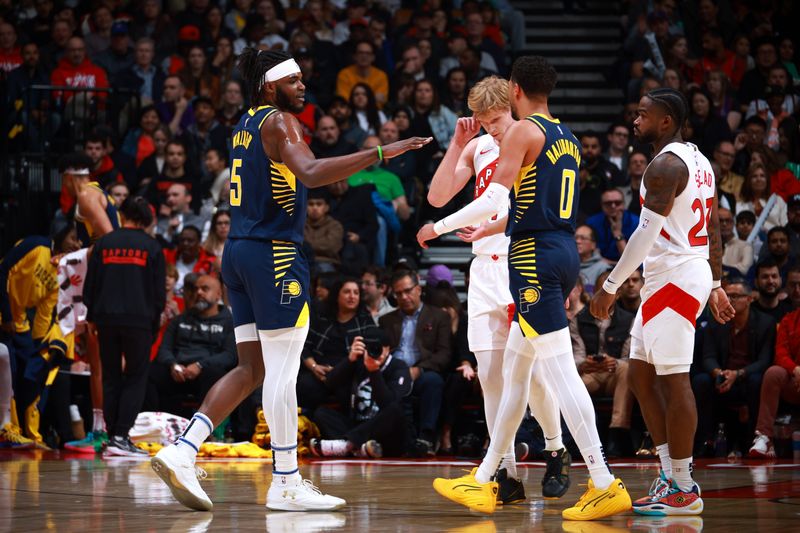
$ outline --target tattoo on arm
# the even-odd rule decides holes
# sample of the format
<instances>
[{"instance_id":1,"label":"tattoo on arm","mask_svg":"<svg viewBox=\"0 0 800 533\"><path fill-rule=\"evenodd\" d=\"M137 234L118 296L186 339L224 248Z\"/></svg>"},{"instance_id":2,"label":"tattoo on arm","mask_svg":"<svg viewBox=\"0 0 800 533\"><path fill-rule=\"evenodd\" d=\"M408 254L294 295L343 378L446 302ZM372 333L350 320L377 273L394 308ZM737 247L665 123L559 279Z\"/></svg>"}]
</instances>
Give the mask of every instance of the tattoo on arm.
<instances>
[{"instance_id":1,"label":"tattoo on arm","mask_svg":"<svg viewBox=\"0 0 800 533\"><path fill-rule=\"evenodd\" d=\"M709 242L709 263L711 268L713 281L720 280L722 276L722 258L723 252L719 228L718 209L718 198L715 191L713 200L711 216L710 215L709 224L707 229Z\"/></svg>"},{"instance_id":2,"label":"tattoo on arm","mask_svg":"<svg viewBox=\"0 0 800 533\"><path fill-rule=\"evenodd\" d=\"M680 158L670 153L666 153L657 157L648 168L643 178L646 189L646 196L644 206L654 212L666 217L670 213L675 198L685 187L688 180L688 169Z\"/></svg>"}]
</instances>

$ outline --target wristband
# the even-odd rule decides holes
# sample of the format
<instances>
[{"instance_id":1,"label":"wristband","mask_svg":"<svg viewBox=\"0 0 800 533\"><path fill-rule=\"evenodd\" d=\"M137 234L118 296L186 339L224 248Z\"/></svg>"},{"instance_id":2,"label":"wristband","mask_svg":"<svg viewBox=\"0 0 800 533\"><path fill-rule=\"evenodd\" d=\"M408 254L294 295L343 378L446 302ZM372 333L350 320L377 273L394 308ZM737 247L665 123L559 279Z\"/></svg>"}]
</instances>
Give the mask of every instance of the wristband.
<instances>
[{"instance_id":1,"label":"wristband","mask_svg":"<svg viewBox=\"0 0 800 533\"><path fill-rule=\"evenodd\" d=\"M377 148L378 156L380 162L382 162L384 160L382 147L379 145L375 148Z\"/></svg>"},{"instance_id":2,"label":"wristband","mask_svg":"<svg viewBox=\"0 0 800 533\"><path fill-rule=\"evenodd\" d=\"M719 288L721 288L721 280L713 280L712 283L712 290Z\"/></svg>"}]
</instances>

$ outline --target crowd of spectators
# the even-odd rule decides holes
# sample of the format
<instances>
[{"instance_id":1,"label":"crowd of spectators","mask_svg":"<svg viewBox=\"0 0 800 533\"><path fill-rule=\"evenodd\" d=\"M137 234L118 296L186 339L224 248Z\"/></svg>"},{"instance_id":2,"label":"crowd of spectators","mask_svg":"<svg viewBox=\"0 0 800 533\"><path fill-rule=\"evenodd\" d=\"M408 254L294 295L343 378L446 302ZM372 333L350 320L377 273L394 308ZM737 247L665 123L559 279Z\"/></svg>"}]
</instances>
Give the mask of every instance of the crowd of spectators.
<instances>
[{"instance_id":1,"label":"crowd of spectators","mask_svg":"<svg viewBox=\"0 0 800 533\"><path fill-rule=\"evenodd\" d=\"M316 157L340 156L415 135L435 138L426 147L356 173L347 180L309 192L304 249L312 264L314 295L310 331L298 380L299 404L323 432L313 451L325 455L397 453L475 452L486 446L475 360L467 348L465 310L454 288L453 272L441 264L420 277L413 237L422 221L443 216L469 199L463 195L438 211L425 202L428 184L452 138L457 118L470 114L465 101L471 87L486 75L507 75L512 57L524 48L524 17L504 1L429 2L229 0L65 2L38 0L0 5L0 82L6 95L2 124L5 145L18 151L42 152L68 136L91 160L91 178L120 205L127 199L144 198L154 209L150 234L162 247L165 260L165 301L155 328L142 409L190 413L214 382L236 363L231 318L218 272L230 223L228 150L231 132L247 108L248 95L235 66L236 55L246 46L287 50L298 60L306 87L306 106L297 116ZM718 186L726 289L738 313L735 322L721 327L704 315L699 321L692 383L700 406L696 456L712 452L720 421L727 424L732 447L762 455L774 454L773 437L780 399L799 404L800 352L793 337L800 315L800 139L794 42L782 3L750 5L742 2L656 0L632 3L620 27L624 43L610 78L625 92L620 115L604 132L578 131L581 147L579 223L575 238L581 261L581 280L570 296L569 317L576 365L590 393L612 409L598 418L610 457L651 450L637 435L643 426L626 379L630 324L639 304L642 275L637 271L625 284L611 320L598 321L588 313L587 299L621 254L638 223L641 180L653 153L633 137L637 102L646 91L666 85L685 92L691 112L682 134L712 161ZM250 438L255 393L231 420L236 438ZM52 234L69 234L76 201L63 193ZM70 440L69 428L47 410L44 419L60 435L51 444ZM87 135L71 135L85 110L94 110Z\"/></svg>"}]
</instances>

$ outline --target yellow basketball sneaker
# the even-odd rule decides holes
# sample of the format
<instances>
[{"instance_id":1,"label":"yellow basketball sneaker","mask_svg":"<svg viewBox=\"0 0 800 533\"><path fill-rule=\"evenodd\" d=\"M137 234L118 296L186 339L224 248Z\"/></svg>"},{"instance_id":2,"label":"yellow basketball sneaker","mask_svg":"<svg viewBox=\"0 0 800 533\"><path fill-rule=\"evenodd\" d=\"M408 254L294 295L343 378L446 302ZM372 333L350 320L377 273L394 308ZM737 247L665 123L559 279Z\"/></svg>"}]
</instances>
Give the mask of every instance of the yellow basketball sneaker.
<instances>
[{"instance_id":1,"label":"yellow basketball sneaker","mask_svg":"<svg viewBox=\"0 0 800 533\"><path fill-rule=\"evenodd\" d=\"M476 467L467 475L454 479L436 478L433 483L433 488L441 495L450 500L467 507L472 510L490 514L494 512L497 505L498 483L493 481L485 483L479 483L475 478L478 468Z\"/></svg>"},{"instance_id":2,"label":"yellow basketball sneaker","mask_svg":"<svg viewBox=\"0 0 800 533\"><path fill-rule=\"evenodd\" d=\"M563 510L562 517L566 520L595 520L630 510L632 506L631 498L623 482L618 478L604 490L596 489L593 482L590 478L587 490L573 507Z\"/></svg>"}]
</instances>

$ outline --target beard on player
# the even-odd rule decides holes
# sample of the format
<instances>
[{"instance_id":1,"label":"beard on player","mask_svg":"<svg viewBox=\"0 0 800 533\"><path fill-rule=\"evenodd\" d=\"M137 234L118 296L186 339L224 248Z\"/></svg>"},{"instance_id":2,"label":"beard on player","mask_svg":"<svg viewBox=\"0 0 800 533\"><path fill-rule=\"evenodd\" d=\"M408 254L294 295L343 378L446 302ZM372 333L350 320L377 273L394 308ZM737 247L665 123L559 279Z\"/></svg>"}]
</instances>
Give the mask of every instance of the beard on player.
<instances>
[{"instance_id":1,"label":"beard on player","mask_svg":"<svg viewBox=\"0 0 800 533\"><path fill-rule=\"evenodd\" d=\"M291 91L285 89L280 85L276 86L275 102L277 107L282 110L287 110L296 113L302 112L304 105L304 92L298 92L292 96Z\"/></svg>"}]
</instances>

